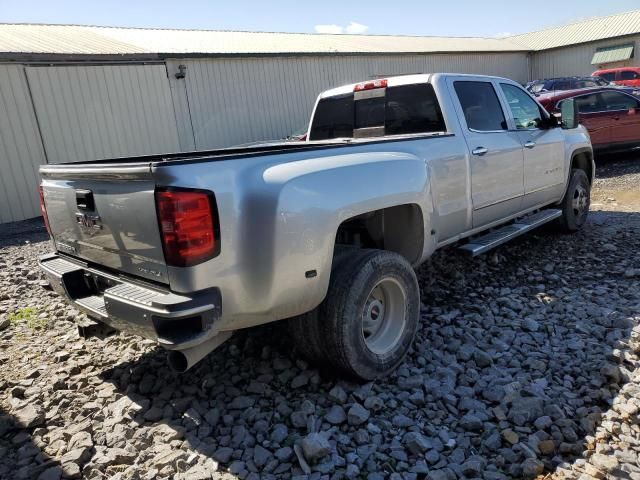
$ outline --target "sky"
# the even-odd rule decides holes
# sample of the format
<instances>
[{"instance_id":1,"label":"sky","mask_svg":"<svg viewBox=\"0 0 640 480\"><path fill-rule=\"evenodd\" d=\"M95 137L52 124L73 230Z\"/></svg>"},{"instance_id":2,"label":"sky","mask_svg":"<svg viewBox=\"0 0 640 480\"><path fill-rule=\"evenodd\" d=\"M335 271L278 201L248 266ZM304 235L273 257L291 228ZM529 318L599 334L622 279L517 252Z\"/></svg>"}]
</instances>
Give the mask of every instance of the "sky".
<instances>
[{"instance_id":1,"label":"sky","mask_svg":"<svg viewBox=\"0 0 640 480\"><path fill-rule=\"evenodd\" d=\"M367 0L354 2L331 0L297 2L292 0L255 0L249 1L205 0L0 0L0 23L41 23L197 29L321 33L330 33L497 37L532 31L593 17L623 12L640 8L639 0L560 0L544 2L531 1L479 0L421 1L399 0L389 1Z\"/></svg>"}]
</instances>

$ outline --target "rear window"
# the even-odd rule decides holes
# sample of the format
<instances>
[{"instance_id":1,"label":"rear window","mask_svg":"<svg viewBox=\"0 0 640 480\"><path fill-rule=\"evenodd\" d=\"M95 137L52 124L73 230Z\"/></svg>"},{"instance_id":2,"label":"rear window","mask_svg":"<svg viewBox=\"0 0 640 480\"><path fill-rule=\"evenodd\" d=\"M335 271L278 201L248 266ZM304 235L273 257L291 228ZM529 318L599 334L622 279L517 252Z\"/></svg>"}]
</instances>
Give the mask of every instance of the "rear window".
<instances>
[{"instance_id":1,"label":"rear window","mask_svg":"<svg viewBox=\"0 0 640 480\"><path fill-rule=\"evenodd\" d=\"M386 91L371 97L354 100L354 94L350 93L342 96L321 99L317 106L310 132L310 140L324 140L342 137L354 138L354 130L368 128L383 127L384 135L396 135L441 132L446 131L444 120L432 85L425 83L385 88Z\"/></svg>"}]
</instances>

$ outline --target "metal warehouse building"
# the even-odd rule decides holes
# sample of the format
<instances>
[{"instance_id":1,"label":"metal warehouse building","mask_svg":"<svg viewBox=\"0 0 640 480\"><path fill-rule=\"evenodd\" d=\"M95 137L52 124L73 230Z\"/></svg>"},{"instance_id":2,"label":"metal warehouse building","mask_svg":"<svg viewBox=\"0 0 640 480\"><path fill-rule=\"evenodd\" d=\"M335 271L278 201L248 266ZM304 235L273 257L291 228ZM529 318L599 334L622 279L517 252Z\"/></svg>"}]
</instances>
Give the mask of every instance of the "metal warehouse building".
<instances>
[{"instance_id":1,"label":"metal warehouse building","mask_svg":"<svg viewBox=\"0 0 640 480\"><path fill-rule=\"evenodd\" d=\"M222 147L254 141L282 138L306 125L317 93L324 89L341 84L390 75L440 71L500 75L522 82L535 78L563 75L587 75L598 67L638 64L633 51L640 36L640 11L581 22L549 30L500 39L387 36L363 36L143 29L80 26L0 24L0 213L0 223L39 216L37 193L39 164Z\"/></svg>"}]
</instances>

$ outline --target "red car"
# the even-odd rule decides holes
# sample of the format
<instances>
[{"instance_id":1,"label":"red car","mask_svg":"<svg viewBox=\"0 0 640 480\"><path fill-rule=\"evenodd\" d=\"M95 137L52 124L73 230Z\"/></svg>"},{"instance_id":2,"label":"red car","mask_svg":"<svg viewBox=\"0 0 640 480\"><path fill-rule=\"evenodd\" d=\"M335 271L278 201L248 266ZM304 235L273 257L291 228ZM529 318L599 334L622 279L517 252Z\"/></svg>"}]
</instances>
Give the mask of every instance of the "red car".
<instances>
[{"instance_id":1,"label":"red car","mask_svg":"<svg viewBox=\"0 0 640 480\"><path fill-rule=\"evenodd\" d=\"M550 114L559 114L562 101L568 98L574 98L578 108L580 123L586 127L590 134L594 150L602 151L607 150L626 150L640 146L640 100L629 94L618 89L606 87L557 92L542 95L536 98Z\"/></svg>"},{"instance_id":2,"label":"red car","mask_svg":"<svg viewBox=\"0 0 640 480\"><path fill-rule=\"evenodd\" d=\"M640 86L640 67L621 67L619 68L596 70L592 75L601 77L610 82L614 82L619 85L623 85L635 87Z\"/></svg>"}]
</instances>

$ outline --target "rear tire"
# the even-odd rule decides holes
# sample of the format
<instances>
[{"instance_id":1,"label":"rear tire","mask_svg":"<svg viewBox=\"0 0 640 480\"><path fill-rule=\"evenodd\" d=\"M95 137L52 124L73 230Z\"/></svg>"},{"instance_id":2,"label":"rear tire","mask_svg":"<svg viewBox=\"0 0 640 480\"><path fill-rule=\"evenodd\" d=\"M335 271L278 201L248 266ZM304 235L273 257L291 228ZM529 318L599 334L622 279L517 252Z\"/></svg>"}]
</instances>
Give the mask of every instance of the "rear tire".
<instances>
[{"instance_id":1,"label":"rear tire","mask_svg":"<svg viewBox=\"0 0 640 480\"><path fill-rule=\"evenodd\" d=\"M322 335L320 327L322 320L319 316L319 307L311 311L288 320L289 333L293 341L295 347L302 356L318 366L321 366L327 363L327 357L324 351ZM350 256L357 255L360 250L356 247L345 245L336 245L332 263L332 277L335 270L344 262L348 260Z\"/></svg>"},{"instance_id":2,"label":"rear tire","mask_svg":"<svg viewBox=\"0 0 640 480\"><path fill-rule=\"evenodd\" d=\"M561 231L568 233L573 233L581 229L586 222L588 216L590 203L590 192L591 186L588 178L584 170L578 169L572 169L571 176L565 196L561 203L562 211L562 215L558 220L558 225Z\"/></svg>"},{"instance_id":3,"label":"rear tire","mask_svg":"<svg viewBox=\"0 0 640 480\"><path fill-rule=\"evenodd\" d=\"M392 252L377 250L362 250L353 255L334 270L326 298L319 308L319 314L322 343L327 361L337 369L350 376L367 381L386 375L401 363L413 343L419 319L419 288L417 278L410 264L401 256Z\"/></svg>"}]
</instances>

